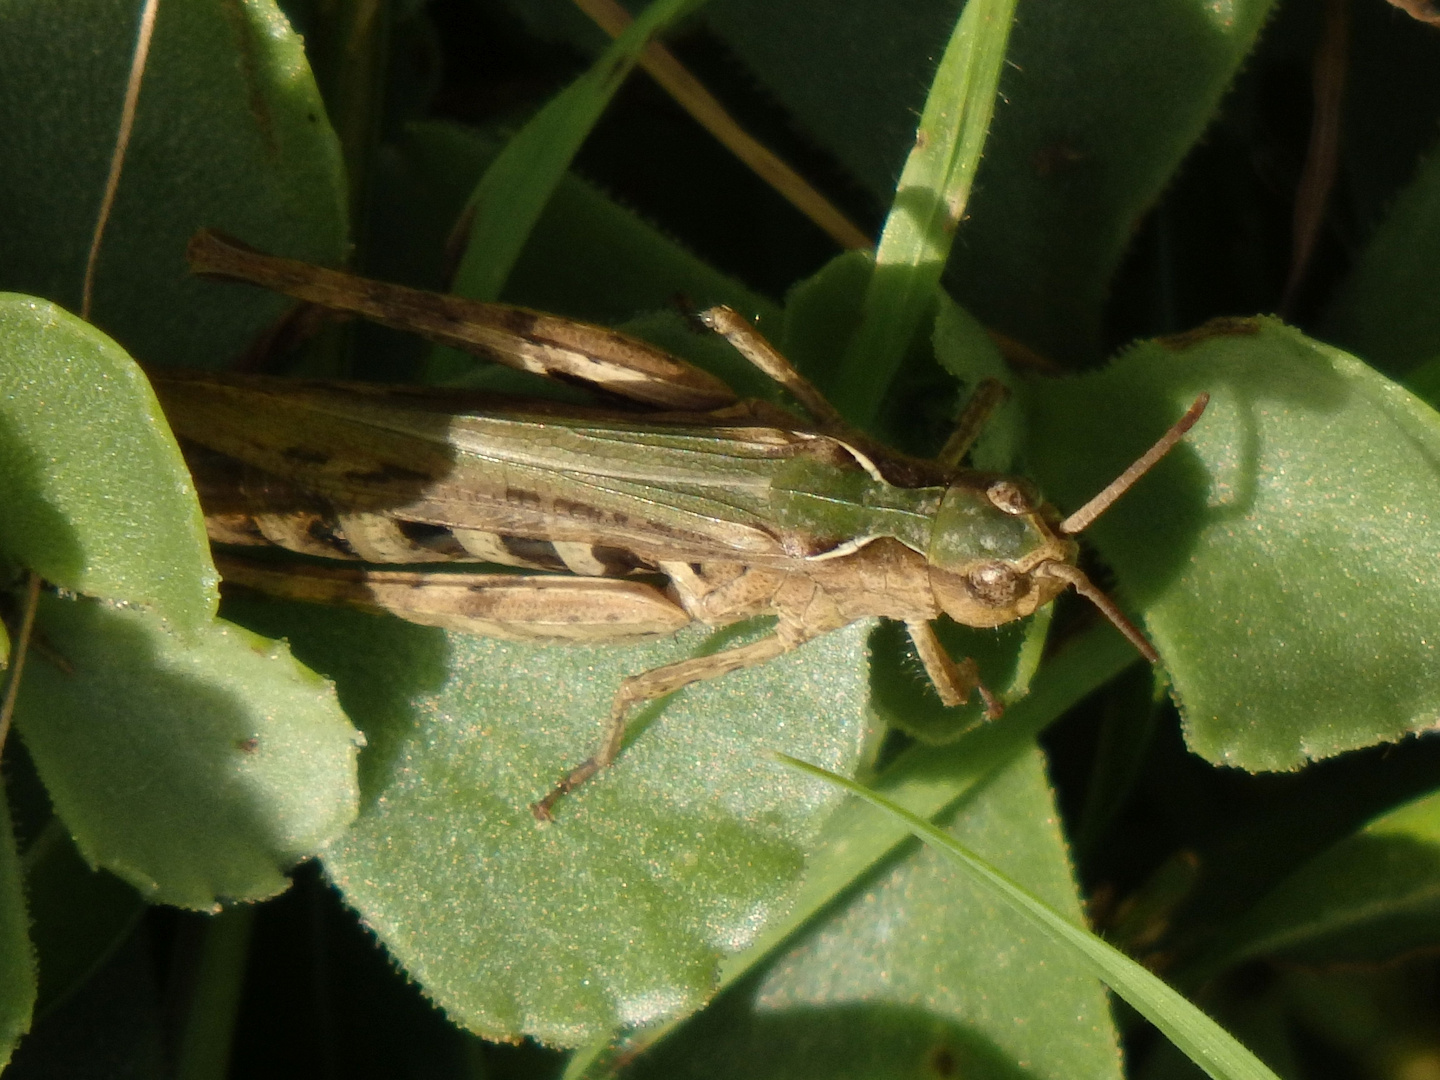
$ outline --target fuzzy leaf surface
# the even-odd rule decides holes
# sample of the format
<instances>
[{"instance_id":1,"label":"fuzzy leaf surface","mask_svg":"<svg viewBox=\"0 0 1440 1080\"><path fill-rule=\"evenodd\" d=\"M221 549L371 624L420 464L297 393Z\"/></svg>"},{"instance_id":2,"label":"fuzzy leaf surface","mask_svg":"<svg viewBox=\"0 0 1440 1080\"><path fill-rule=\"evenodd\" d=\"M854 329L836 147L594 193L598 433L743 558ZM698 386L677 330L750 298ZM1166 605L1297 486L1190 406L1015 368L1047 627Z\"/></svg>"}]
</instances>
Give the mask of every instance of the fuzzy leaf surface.
<instances>
[{"instance_id":1,"label":"fuzzy leaf surface","mask_svg":"<svg viewBox=\"0 0 1440 1080\"><path fill-rule=\"evenodd\" d=\"M694 1011L713 993L720 958L744 948L791 900L808 851L836 800L822 785L791 777L766 754L797 746L843 770L854 770L868 722L864 623L829 635L766 665L688 688L632 718L632 740L615 765L557 804L554 824L538 826L528 807L594 748L621 678L692 654L710 635L691 631L647 646L537 647L442 632L350 613L257 603L243 608L246 623L285 634L305 661L335 679L343 702L370 740L362 762L364 805L359 821L323 857L332 880L405 970L454 1021L490 1038L532 1037L557 1045L575 1046L616 1028Z\"/></svg>"},{"instance_id":2,"label":"fuzzy leaf surface","mask_svg":"<svg viewBox=\"0 0 1440 1080\"><path fill-rule=\"evenodd\" d=\"M212 618L218 599L204 526L184 462L144 375L124 351L103 333L48 301L0 293L0 499L7 509L0 531L0 550L11 562L34 570L49 582L77 592L151 606L182 628L198 628Z\"/></svg>"},{"instance_id":3,"label":"fuzzy leaf surface","mask_svg":"<svg viewBox=\"0 0 1440 1080\"><path fill-rule=\"evenodd\" d=\"M638 1077L785 1077L858 1076L895 1079L950 1074L981 1078L1014 1077L1014 1061L1026 1061L1026 1076L1117 1080L1121 1073L1115 1033L1103 988L1094 976L933 849L911 846L804 931L793 947L779 954L765 972L728 995L626 1074ZM951 832L1078 923L1080 911L1040 754L1031 747L964 800L948 825Z\"/></svg>"},{"instance_id":4,"label":"fuzzy leaf surface","mask_svg":"<svg viewBox=\"0 0 1440 1080\"><path fill-rule=\"evenodd\" d=\"M193 635L178 636L153 614L92 601L43 596L37 627L45 642L72 668L68 673L40 658L27 667L16 710L16 722L56 808L88 861L116 873L151 900L210 911L223 900L258 900L287 887L286 870L324 845L351 821L357 809L356 734L339 710L332 687L294 661L284 646L220 621Z\"/></svg>"},{"instance_id":5,"label":"fuzzy leaf surface","mask_svg":"<svg viewBox=\"0 0 1440 1080\"><path fill-rule=\"evenodd\" d=\"M1115 571L1118 595L1142 616L1170 676L1191 748L1213 762L1253 770L1293 770L1312 760L1430 729L1440 717L1440 639L1433 631L1433 612L1440 609L1440 572L1433 555L1440 503L1440 416L1411 394L1352 357L1268 319L1230 321L1137 347L1097 375L1033 385L1030 449L1035 474L1061 509L1074 509L1121 471L1202 391L1212 394L1208 412L1181 444L1085 534Z\"/></svg>"},{"instance_id":6,"label":"fuzzy leaf surface","mask_svg":"<svg viewBox=\"0 0 1440 1080\"><path fill-rule=\"evenodd\" d=\"M258 331L285 309L286 300L263 292L201 281L187 273L185 243L199 227L220 228L266 250L314 261L336 261L344 252L347 199L340 151L304 55L303 45L273 0L196 0L182 4L160 4L132 136L98 263L92 319L145 363L216 367L244 349ZM40 295L78 311L86 262L117 135L128 72L136 42L140 4L131 0L80 0L64 5L63 18L44 0L22 0L0 7L0 130L7 132L0 154L0 288Z\"/></svg>"},{"instance_id":7,"label":"fuzzy leaf surface","mask_svg":"<svg viewBox=\"0 0 1440 1080\"><path fill-rule=\"evenodd\" d=\"M1020 4L993 124L948 272L956 298L985 322L1057 358L1093 356L1109 280L1139 221L1208 124L1229 82L1247 56L1272 6L1269 0L1127 0L1102 5ZM917 0L901 5L825 0L731 0L705 12L708 21L807 131L864 183L882 205L888 205L901 164L913 145L916 118L932 71L962 6L954 0Z\"/></svg>"}]
</instances>

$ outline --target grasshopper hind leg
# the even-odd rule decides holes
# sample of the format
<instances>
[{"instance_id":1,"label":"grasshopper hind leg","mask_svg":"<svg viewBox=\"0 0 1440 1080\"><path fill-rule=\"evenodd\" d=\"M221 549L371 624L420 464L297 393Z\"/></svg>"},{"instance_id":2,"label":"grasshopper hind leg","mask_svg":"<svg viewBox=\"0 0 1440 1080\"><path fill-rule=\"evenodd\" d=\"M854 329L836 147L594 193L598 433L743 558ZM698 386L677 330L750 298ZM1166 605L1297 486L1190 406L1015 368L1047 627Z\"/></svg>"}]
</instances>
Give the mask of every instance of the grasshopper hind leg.
<instances>
[{"instance_id":1,"label":"grasshopper hind leg","mask_svg":"<svg viewBox=\"0 0 1440 1080\"><path fill-rule=\"evenodd\" d=\"M783 620L772 633L756 641L711 655L696 657L672 663L626 678L615 695L604 738L596 753L569 772L549 794L531 806L532 813L541 822L551 821L556 803L614 762L622 748L629 713L635 706L664 697L690 684L715 678L734 671L762 664L792 650L815 635Z\"/></svg>"}]
</instances>

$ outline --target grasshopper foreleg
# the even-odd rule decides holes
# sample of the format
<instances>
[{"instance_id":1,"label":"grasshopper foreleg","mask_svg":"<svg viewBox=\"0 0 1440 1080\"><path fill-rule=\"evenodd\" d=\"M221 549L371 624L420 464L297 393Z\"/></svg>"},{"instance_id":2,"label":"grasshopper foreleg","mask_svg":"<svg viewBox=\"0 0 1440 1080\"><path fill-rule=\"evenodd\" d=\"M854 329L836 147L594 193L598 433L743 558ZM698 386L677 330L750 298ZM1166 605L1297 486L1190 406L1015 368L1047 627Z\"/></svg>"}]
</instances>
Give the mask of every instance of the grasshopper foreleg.
<instances>
[{"instance_id":1,"label":"grasshopper foreleg","mask_svg":"<svg viewBox=\"0 0 1440 1080\"><path fill-rule=\"evenodd\" d=\"M943 704L951 708L963 704L977 691L984 702L987 719L996 719L1004 713L1002 703L981 681L977 665L972 657L957 663L948 653L938 639L930 623L923 620L906 620L905 624L922 663Z\"/></svg>"},{"instance_id":2,"label":"grasshopper foreleg","mask_svg":"<svg viewBox=\"0 0 1440 1080\"><path fill-rule=\"evenodd\" d=\"M797 647L816 635L797 625L783 622L771 634L751 643L710 655L691 658L662 666L624 679L615 695L603 742L595 754L569 772L551 792L530 807L536 818L543 822L551 821L553 808L558 801L614 762L622 748L629 713L637 705L666 696L692 683L709 680L734 671L762 664Z\"/></svg>"}]
</instances>

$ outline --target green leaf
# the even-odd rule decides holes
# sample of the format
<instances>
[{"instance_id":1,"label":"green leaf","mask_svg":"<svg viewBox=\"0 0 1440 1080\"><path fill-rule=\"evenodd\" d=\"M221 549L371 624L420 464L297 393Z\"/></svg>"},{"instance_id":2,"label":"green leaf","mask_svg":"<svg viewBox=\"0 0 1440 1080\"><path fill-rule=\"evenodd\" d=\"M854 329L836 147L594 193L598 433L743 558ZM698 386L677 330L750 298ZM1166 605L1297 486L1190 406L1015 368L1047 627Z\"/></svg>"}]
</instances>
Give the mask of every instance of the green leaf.
<instances>
[{"instance_id":1,"label":"green leaf","mask_svg":"<svg viewBox=\"0 0 1440 1080\"><path fill-rule=\"evenodd\" d=\"M61 1008L38 1021L18 1052L14 1076L64 1077L68 1080L97 1080L123 1077L127 1080L173 1080L175 1076L167 1050L166 1005L152 940L139 933L128 936L114 955Z\"/></svg>"},{"instance_id":2,"label":"green leaf","mask_svg":"<svg viewBox=\"0 0 1440 1080\"><path fill-rule=\"evenodd\" d=\"M1013 1077L1015 1061L1025 1061L1025 1075L1034 1078L1116 1078L1121 1075L1119 1051L1104 989L1087 968L1034 929L1023 915L995 904L990 894L934 850L913 846L814 922L757 977L728 995L624 1074L637 1077L690 1075L764 1077L852 1076L908 1078L920 1076ZM945 824L948 832L967 846L986 854L1075 924L1083 922L1041 755L1032 745L990 778Z\"/></svg>"},{"instance_id":3,"label":"green leaf","mask_svg":"<svg viewBox=\"0 0 1440 1080\"><path fill-rule=\"evenodd\" d=\"M160 5L132 138L99 260L92 319L146 363L216 367L247 347L255 333L284 309L285 300L256 290L237 297L234 287L200 281L187 273L185 243L199 227L219 227L257 246L316 261L336 261L344 252L346 217L343 164L298 39L272 0L193 0ZM84 270L120 120L125 84L136 39L138 3L85 0L65 4L62 18L48 1L22 0L0 8L0 129L7 133L0 155L0 288L41 295L79 311Z\"/></svg>"},{"instance_id":4,"label":"green leaf","mask_svg":"<svg viewBox=\"0 0 1440 1080\"><path fill-rule=\"evenodd\" d=\"M122 349L101 332L50 303L32 298L0 294L0 463L0 500L7 509L0 527L0 550L10 561L32 569L52 583L77 592L149 605L183 629L196 629L211 620L217 603L216 581L202 519L185 464L145 377Z\"/></svg>"},{"instance_id":5,"label":"green leaf","mask_svg":"<svg viewBox=\"0 0 1440 1080\"><path fill-rule=\"evenodd\" d=\"M931 289L929 334L914 335L904 362L869 431L890 446L918 456L933 456L949 436L961 404L955 382L988 367L987 359L975 351L976 342L968 332L975 324L938 289ZM873 262L864 252L846 252L830 260L820 270L797 284L788 294L779 348L795 366L824 390L836 380L839 363L859 330L861 311L872 276ZM1011 409L1012 422L1023 417L1019 410Z\"/></svg>"},{"instance_id":6,"label":"green leaf","mask_svg":"<svg viewBox=\"0 0 1440 1080\"><path fill-rule=\"evenodd\" d=\"M1009 710L1001 722L978 728L945 747L913 747L885 770L875 783L890 797L925 818L953 812L982 790L989 779L1028 753L1036 736L1061 714L1135 661L1133 649L1107 624L1085 634L1061 651L1038 675L1029 695ZM766 963L775 950L823 913L910 838L904 824L871 814L863 804L851 799L826 821L821 844L809 862L800 895L788 914L766 926L754 944L727 960L722 967L721 988L733 986ZM671 1023L646 1032L643 1039L633 1039L623 1049L631 1055L666 1038L677 1026ZM608 1045L590 1047L592 1059L605 1059ZM584 1063L566 1075L591 1075Z\"/></svg>"},{"instance_id":7,"label":"green leaf","mask_svg":"<svg viewBox=\"0 0 1440 1080\"><path fill-rule=\"evenodd\" d=\"M1434 357L1413 368L1406 375L1403 385L1433 408L1440 404L1440 357Z\"/></svg>"},{"instance_id":8,"label":"green leaf","mask_svg":"<svg viewBox=\"0 0 1440 1080\"><path fill-rule=\"evenodd\" d=\"M819 785L795 782L765 756L771 749L801 746L840 769L854 769L868 728L864 623L827 636L771 663L689 688L637 714L630 742L615 765L558 803L553 825L538 826L528 807L595 748L621 678L735 639L735 630L710 637L691 632L647 646L536 647L444 633L362 615L275 604L243 608L248 623L285 632L306 662L336 679L344 703L370 740L361 764L366 806L354 828L324 854L329 876L406 971L454 1021L488 1037L576 1045L624 1025L639 1025L694 1011L710 998L721 956L743 949L791 901L807 852L835 801Z\"/></svg>"},{"instance_id":9,"label":"green leaf","mask_svg":"<svg viewBox=\"0 0 1440 1080\"><path fill-rule=\"evenodd\" d=\"M255 907L231 907L206 921L196 960L181 1030L174 1049L175 1075L181 1080L225 1076L230 1063L240 1000L250 953Z\"/></svg>"},{"instance_id":10,"label":"green leaf","mask_svg":"<svg viewBox=\"0 0 1440 1080\"><path fill-rule=\"evenodd\" d=\"M154 900L209 911L224 899L251 900L274 895L287 886L284 870L315 852L347 825L356 812L355 733L338 710L332 688L293 661L283 646L221 622L182 639L149 612L43 596L37 630L68 671L39 656L27 667L16 710L16 722L56 808L88 861L110 870Z\"/></svg>"},{"instance_id":11,"label":"green leaf","mask_svg":"<svg viewBox=\"0 0 1440 1080\"><path fill-rule=\"evenodd\" d=\"M18 1041L30 1028L32 1014L37 995L37 979L34 950L29 937L29 923L20 863L16 850L8 803L0 787L0 1069L7 1065Z\"/></svg>"},{"instance_id":12,"label":"green leaf","mask_svg":"<svg viewBox=\"0 0 1440 1080\"><path fill-rule=\"evenodd\" d=\"M1287 1001L1284 987L1264 978L1246 979L1242 976L1206 988L1200 1001L1207 1013L1253 1052L1281 1078L1304 1077L1296 1020ZM1165 1041L1149 1054L1135 1074L1138 1080L1198 1080L1204 1074L1173 1044Z\"/></svg>"},{"instance_id":13,"label":"green leaf","mask_svg":"<svg viewBox=\"0 0 1440 1080\"><path fill-rule=\"evenodd\" d=\"M564 175L535 225L505 285L503 300L610 326L633 320L637 312L672 312L676 294L687 296L699 308L722 302L749 314L758 314L762 325L778 318L778 306L697 258L670 237L573 174ZM435 290L446 286L441 265L448 235L472 190L471 178L484 171L502 147L498 140L457 124L434 121L410 124L383 149L374 180L377 200L388 210L370 225L365 272L381 278ZM356 327L365 348L359 359L378 377L392 380L430 349L421 339L378 328ZM706 339L691 327L685 339L690 347ZM630 323L626 330L646 336L649 325Z\"/></svg>"},{"instance_id":14,"label":"green leaf","mask_svg":"<svg viewBox=\"0 0 1440 1080\"><path fill-rule=\"evenodd\" d=\"M899 804L928 819L952 810L1025 752L1039 733L1068 709L1135 661L1132 648L1108 626L1096 628L1060 652L1038 675L1029 695L1017 703L1000 722L976 729L955 742L939 747L917 746L898 759L876 781L875 786ZM770 927L752 947L726 964L724 985L729 985L749 971L802 924L819 913L909 837L903 824L871 814L861 805L851 801L825 824L825 844L811 862L801 896L786 921Z\"/></svg>"},{"instance_id":15,"label":"green leaf","mask_svg":"<svg viewBox=\"0 0 1440 1080\"><path fill-rule=\"evenodd\" d=\"M1025 921L1042 936L1063 947L1071 959L1080 963L1158 1028L1196 1064L1216 1080L1276 1080L1273 1073L1211 1019L1149 971L1081 927L930 822L915 815L885 797L809 763L789 757L788 763L806 774L824 778L905 823L914 834L962 868L969 881Z\"/></svg>"},{"instance_id":16,"label":"green leaf","mask_svg":"<svg viewBox=\"0 0 1440 1080\"><path fill-rule=\"evenodd\" d=\"M1435 523L1440 517L1440 419L1431 409L1357 360L1269 319L1224 322L1181 336L1139 346L1097 375L1032 386L1031 454L1035 472L1059 506L1073 509L1113 478L1203 390L1213 395L1206 415L1176 450L1086 533L1116 573L1119 595L1140 612L1172 678L1190 747L1210 761L1253 770L1286 768L1433 727L1440 715L1440 647L1428 614L1440 608L1440 571L1433 556Z\"/></svg>"},{"instance_id":17,"label":"green leaf","mask_svg":"<svg viewBox=\"0 0 1440 1080\"><path fill-rule=\"evenodd\" d=\"M968 200L995 103L1001 68L1015 8L1015 0L970 0L965 5L936 71L875 255L875 265L862 306L860 324L843 357L832 394L835 407L857 425L867 426L877 417L882 391L893 380L914 337L932 311L937 287Z\"/></svg>"},{"instance_id":18,"label":"green leaf","mask_svg":"<svg viewBox=\"0 0 1440 1080\"><path fill-rule=\"evenodd\" d=\"M1000 85L1000 101L947 275L956 298L982 320L1055 357L1092 358L1097 352L1101 314L1113 273L1144 215L1211 120L1231 79L1245 60L1273 5L1270 0L1128 0L1100 5L1021 3ZM912 0L903 5L827 0L729 0L707 12L707 20L805 130L864 183L878 201L888 202L896 173L912 147L923 85L916 72L927 70L956 23L957 0Z\"/></svg>"},{"instance_id":19,"label":"green leaf","mask_svg":"<svg viewBox=\"0 0 1440 1080\"><path fill-rule=\"evenodd\" d=\"M1356 261L1356 265L1339 292L1326 322L1326 335L1392 375L1401 376L1440 353L1440 304L1433 269L1440 256L1440 148L1423 159L1413 180L1401 194Z\"/></svg>"},{"instance_id":20,"label":"green leaf","mask_svg":"<svg viewBox=\"0 0 1440 1080\"><path fill-rule=\"evenodd\" d=\"M1207 974L1256 956L1274 956L1304 964L1378 964L1440 944L1440 794L1430 794L1381 816L1299 868L1226 929L1224 942L1218 943L1200 965Z\"/></svg>"},{"instance_id":21,"label":"green leaf","mask_svg":"<svg viewBox=\"0 0 1440 1080\"><path fill-rule=\"evenodd\" d=\"M1024 439L1025 413L1017 400L1026 387L1007 366L999 349L976 318L938 289L938 296L933 335L933 344L937 362L960 381L968 393L973 392L982 381L988 379L1000 382L1009 392L1009 397L987 420L967 459L973 468L1001 472L1014 470Z\"/></svg>"},{"instance_id":22,"label":"green leaf","mask_svg":"<svg viewBox=\"0 0 1440 1080\"><path fill-rule=\"evenodd\" d=\"M671 237L571 172L563 175L534 226L506 284L504 300L610 326L643 311L670 309L678 291L702 307L717 301L774 319L778 306L696 257ZM383 278L431 288L441 287L440 258L447 236L471 192L470 177L484 171L503 147L498 139L461 125L438 120L410 124L385 147L376 180L377 196L387 206L386 214L372 225L368 270Z\"/></svg>"}]
</instances>

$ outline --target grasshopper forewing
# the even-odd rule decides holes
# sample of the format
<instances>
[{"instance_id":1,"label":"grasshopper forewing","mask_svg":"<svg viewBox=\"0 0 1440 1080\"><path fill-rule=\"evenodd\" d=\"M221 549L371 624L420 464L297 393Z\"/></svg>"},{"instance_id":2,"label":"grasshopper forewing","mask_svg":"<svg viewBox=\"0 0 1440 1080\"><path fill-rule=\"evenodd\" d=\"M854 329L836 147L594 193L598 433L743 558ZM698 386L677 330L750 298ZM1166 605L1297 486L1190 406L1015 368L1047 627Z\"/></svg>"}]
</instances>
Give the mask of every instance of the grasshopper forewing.
<instances>
[{"instance_id":1,"label":"grasshopper forewing","mask_svg":"<svg viewBox=\"0 0 1440 1080\"><path fill-rule=\"evenodd\" d=\"M531 807L547 821L558 800L618 757L630 708L693 683L766 661L854 620L877 616L903 621L939 697L953 706L979 693L991 717L1001 710L970 660L957 663L942 649L930 622L943 613L963 625L991 628L1028 615L1070 586L1092 601L1153 662L1157 656L1143 636L1076 566L1078 534L1179 440L1205 409L1203 395L1154 447L1086 506L1064 519L1023 480L963 468L888 451L847 426L815 389L733 310L713 308L701 317L801 403L807 419L758 402L737 402L727 387L686 363L615 331L530 312L404 289L265 255L205 232L192 243L192 262L199 272L253 283L484 352L517 366L596 387L659 412L620 412L432 390L231 375L157 373L154 386L191 463L213 541L228 544L268 544L351 563L288 568L223 554L217 562L227 581L282 595L386 610L421 623L529 641L599 642L666 634L694 621L716 627L761 614L777 618L772 633L746 645L630 676L619 686L599 749ZM416 572L355 564L490 562L549 574Z\"/></svg>"}]
</instances>

